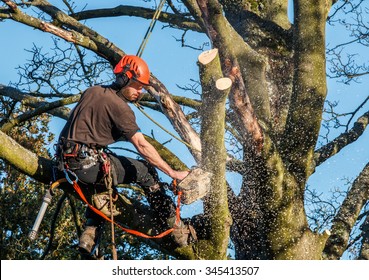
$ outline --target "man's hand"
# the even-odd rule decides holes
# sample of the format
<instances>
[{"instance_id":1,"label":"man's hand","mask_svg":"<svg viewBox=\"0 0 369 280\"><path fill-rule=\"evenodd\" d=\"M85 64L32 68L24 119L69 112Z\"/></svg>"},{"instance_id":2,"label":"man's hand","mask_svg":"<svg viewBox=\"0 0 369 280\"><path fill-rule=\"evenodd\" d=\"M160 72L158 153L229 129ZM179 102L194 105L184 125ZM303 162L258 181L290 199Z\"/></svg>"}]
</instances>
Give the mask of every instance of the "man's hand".
<instances>
[{"instance_id":1,"label":"man's hand","mask_svg":"<svg viewBox=\"0 0 369 280\"><path fill-rule=\"evenodd\" d=\"M177 171L173 170L173 174L169 175L174 179L176 179L180 181L183 180L187 175L188 177L189 171Z\"/></svg>"}]
</instances>

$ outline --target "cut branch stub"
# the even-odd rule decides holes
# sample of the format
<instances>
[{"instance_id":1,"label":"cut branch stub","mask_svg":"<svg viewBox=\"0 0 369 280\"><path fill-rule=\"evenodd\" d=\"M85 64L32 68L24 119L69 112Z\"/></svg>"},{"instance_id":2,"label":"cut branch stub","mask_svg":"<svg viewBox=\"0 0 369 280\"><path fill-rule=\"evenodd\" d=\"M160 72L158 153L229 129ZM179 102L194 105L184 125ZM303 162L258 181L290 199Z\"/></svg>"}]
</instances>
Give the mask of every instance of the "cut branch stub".
<instances>
[{"instance_id":1,"label":"cut branch stub","mask_svg":"<svg viewBox=\"0 0 369 280\"><path fill-rule=\"evenodd\" d=\"M221 78L216 81L216 88L222 91L224 91L228 89L232 86L232 80L230 78L224 77L226 78Z\"/></svg>"},{"instance_id":2,"label":"cut branch stub","mask_svg":"<svg viewBox=\"0 0 369 280\"><path fill-rule=\"evenodd\" d=\"M208 64L214 60L218 54L218 49L215 48L201 53L198 57L198 61L203 65L207 65Z\"/></svg>"}]
</instances>

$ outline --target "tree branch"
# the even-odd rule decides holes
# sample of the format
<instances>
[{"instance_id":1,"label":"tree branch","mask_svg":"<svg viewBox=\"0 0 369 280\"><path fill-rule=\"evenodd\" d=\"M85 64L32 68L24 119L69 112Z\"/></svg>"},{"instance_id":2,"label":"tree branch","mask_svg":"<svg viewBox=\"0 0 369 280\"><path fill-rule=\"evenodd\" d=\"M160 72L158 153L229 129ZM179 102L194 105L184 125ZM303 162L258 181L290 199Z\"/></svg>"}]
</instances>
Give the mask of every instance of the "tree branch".
<instances>
[{"instance_id":1,"label":"tree branch","mask_svg":"<svg viewBox=\"0 0 369 280\"><path fill-rule=\"evenodd\" d=\"M332 235L329 237L324 249L323 253L324 259L338 259L341 257L347 246L350 233L358 217L363 206L369 200L369 162L355 180L351 188L341 206L339 211L333 220L331 231Z\"/></svg>"},{"instance_id":2,"label":"tree branch","mask_svg":"<svg viewBox=\"0 0 369 280\"><path fill-rule=\"evenodd\" d=\"M4 123L0 128L0 130L4 132L8 132L10 130L14 127L32 118L33 117L40 115L53 109L56 108L74 103L77 101L75 100L80 98L79 94L78 96L74 96L59 100L49 103L45 102L40 106L34 110L32 111L25 112L25 113L13 119L8 120L8 122Z\"/></svg>"},{"instance_id":3,"label":"tree branch","mask_svg":"<svg viewBox=\"0 0 369 280\"><path fill-rule=\"evenodd\" d=\"M258 90L265 87L262 81L254 77L260 74L259 63L263 64L259 55L250 48L230 25L228 21L223 16L221 7L217 1L198 1L202 12L203 19L206 24L209 36L213 42L214 46L218 48L219 50L224 76L229 76L233 82L229 99L232 107L238 116L238 124L237 128L244 139L251 139L252 144L260 151L263 141L263 136L261 128L256 117L265 123L269 122L270 113L269 102L267 95L267 90ZM244 66L239 65L238 57L243 57ZM252 75L245 75L244 69L254 72ZM253 96L249 96L250 91L245 88L253 88ZM243 77L249 83L245 84ZM256 108L256 115L253 108Z\"/></svg>"},{"instance_id":4,"label":"tree branch","mask_svg":"<svg viewBox=\"0 0 369 280\"><path fill-rule=\"evenodd\" d=\"M282 151L286 160L292 163L290 168L303 182L307 179L313 171L312 165L314 149L318 138L321 123L323 107L327 91L326 85L325 44L325 20L323 20L325 11L325 0L313 1L310 0L306 1L295 1L295 27L294 31L295 71L293 85L293 91L289 108L286 128L283 136ZM309 26L308 30L305 26Z\"/></svg>"},{"instance_id":5,"label":"tree branch","mask_svg":"<svg viewBox=\"0 0 369 280\"><path fill-rule=\"evenodd\" d=\"M197 110L201 107L201 101L185 97L181 96L178 96L170 93L171 98L178 104L184 106ZM139 101L155 101L156 103L156 99L152 96L148 94L144 94L141 100Z\"/></svg>"},{"instance_id":6,"label":"tree branch","mask_svg":"<svg viewBox=\"0 0 369 280\"><path fill-rule=\"evenodd\" d=\"M113 8L102 9L88 10L75 13L71 14L72 17L79 21L89 19L105 17L132 16L139 17L147 19L151 19L155 11L151 9L140 7L134 6L130 6L120 5ZM168 23L172 26L176 26L180 29L187 29L198 32L203 32L200 26L194 21L185 16L178 14L174 14L162 12L158 20L164 23Z\"/></svg>"},{"instance_id":7,"label":"tree branch","mask_svg":"<svg viewBox=\"0 0 369 280\"><path fill-rule=\"evenodd\" d=\"M363 133L367 127L369 122L369 111L359 117L354 124L352 129L348 131L343 133L334 139L334 140L315 151L314 156L315 161L315 165L318 166L331 157L338 153L344 148L348 145L356 141Z\"/></svg>"},{"instance_id":8,"label":"tree branch","mask_svg":"<svg viewBox=\"0 0 369 280\"><path fill-rule=\"evenodd\" d=\"M198 164L201 160L201 142L199 137L195 130L191 126L187 120L185 115L181 109L178 105L171 97L168 91L165 87L159 80L155 79L151 79L152 87L149 88L149 92L157 101L161 107L162 112L164 113L172 124L174 128L183 140L191 146L190 151Z\"/></svg>"},{"instance_id":9,"label":"tree branch","mask_svg":"<svg viewBox=\"0 0 369 280\"><path fill-rule=\"evenodd\" d=\"M7 86L0 84L0 95L2 96L6 96L23 103L25 105L35 108L45 105L49 103L45 101L40 101L40 99L27 94L15 88ZM67 120L69 116L70 111L67 107L64 107L60 108L56 108L49 111L50 114L56 116L65 120ZM80 97L80 94L76 94L78 95L74 95L75 101L77 103Z\"/></svg>"},{"instance_id":10,"label":"tree branch","mask_svg":"<svg viewBox=\"0 0 369 280\"><path fill-rule=\"evenodd\" d=\"M5 134L4 132L0 131L0 158L4 160L10 164L21 172L41 182L46 184L50 183L51 178L53 178L52 173L52 166L53 164L51 160L43 157L39 157L33 153L23 147L10 137Z\"/></svg>"},{"instance_id":11,"label":"tree branch","mask_svg":"<svg viewBox=\"0 0 369 280\"><path fill-rule=\"evenodd\" d=\"M22 12L16 5L16 4L8 0L6 4L11 3L15 8L11 11L10 18L16 21L30 26L45 32L48 32L62 38L67 41L84 47L87 49L91 50L100 56L108 60L113 66L117 63L124 54L124 53L112 43L97 33L66 14L46 1L42 0L35 1L33 5L51 16L58 25L48 22L43 21L37 18L28 15ZM71 31L59 27L59 25L71 29Z\"/></svg>"}]
</instances>

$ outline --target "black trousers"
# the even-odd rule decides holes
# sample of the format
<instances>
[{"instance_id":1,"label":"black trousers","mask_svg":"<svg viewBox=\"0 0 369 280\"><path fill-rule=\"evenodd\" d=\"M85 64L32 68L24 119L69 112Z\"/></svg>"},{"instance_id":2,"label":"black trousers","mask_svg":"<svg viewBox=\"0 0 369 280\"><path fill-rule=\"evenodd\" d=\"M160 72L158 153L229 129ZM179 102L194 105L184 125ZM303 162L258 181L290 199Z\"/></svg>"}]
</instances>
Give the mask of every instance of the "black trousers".
<instances>
[{"instance_id":1,"label":"black trousers","mask_svg":"<svg viewBox=\"0 0 369 280\"><path fill-rule=\"evenodd\" d=\"M161 187L153 191L149 188L156 184L160 185L158 174L155 168L145 161L117 155L113 154L108 154L114 171L113 178L114 184L137 184L144 190L148 202L157 220L164 225L171 218L175 217L176 212L176 208L171 197L166 194L165 190ZM90 195L101 192L106 190L103 183L103 175L101 165L99 163L87 169L76 170L74 171L80 181L82 189ZM103 219L87 207L86 213L87 225L100 225Z\"/></svg>"}]
</instances>

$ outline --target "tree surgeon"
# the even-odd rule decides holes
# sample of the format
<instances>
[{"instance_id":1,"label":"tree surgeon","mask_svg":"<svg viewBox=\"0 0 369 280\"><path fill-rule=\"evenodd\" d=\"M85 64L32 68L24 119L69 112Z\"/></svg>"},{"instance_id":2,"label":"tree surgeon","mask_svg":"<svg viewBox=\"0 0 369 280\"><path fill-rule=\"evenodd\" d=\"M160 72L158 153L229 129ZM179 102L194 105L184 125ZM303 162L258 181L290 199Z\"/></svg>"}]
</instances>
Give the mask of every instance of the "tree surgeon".
<instances>
[{"instance_id":1,"label":"tree surgeon","mask_svg":"<svg viewBox=\"0 0 369 280\"><path fill-rule=\"evenodd\" d=\"M106 160L110 163L114 191L116 185L134 183L139 185L144 191L157 220L164 227L173 227L172 238L180 246L187 246L192 238L193 228L182 221L175 223L176 219L175 206L170 196L166 194L162 184L159 180L155 167L174 179L181 180L188 176L189 171L177 171L172 169L160 156L154 147L145 139L138 126L133 112L128 103L138 101L141 97L143 88L149 85L150 72L146 62L137 56L125 55L113 70L116 78L112 85L106 86L94 86L86 90L71 114L59 137L58 147L59 169L65 171L66 169L76 176L81 187L95 207L99 207L108 215L119 215L117 208L103 206L106 201L106 186L104 179ZM85 229L79 239L79 251L84 254L90 254L93 250L104 220L94 212L87 207ZM114 154L107 150L107 146L118 141L130 141L145 160L138 160Z\"/></svg>"}]
</instances>

